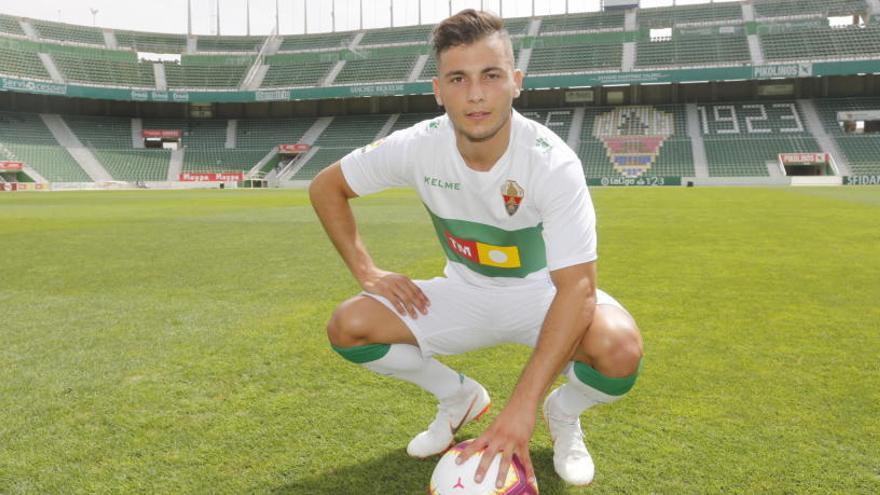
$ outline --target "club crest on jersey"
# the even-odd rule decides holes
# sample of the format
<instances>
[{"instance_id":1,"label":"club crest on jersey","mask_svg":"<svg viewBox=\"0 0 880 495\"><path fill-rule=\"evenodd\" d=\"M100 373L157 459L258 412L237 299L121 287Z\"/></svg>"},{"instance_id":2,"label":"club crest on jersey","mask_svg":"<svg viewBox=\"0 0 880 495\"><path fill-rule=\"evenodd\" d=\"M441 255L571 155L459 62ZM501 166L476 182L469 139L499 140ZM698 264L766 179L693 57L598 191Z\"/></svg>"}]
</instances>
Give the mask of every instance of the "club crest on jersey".
<instances>
[{"instance_id":1,"label":"club crest on jersey","mask_svg":"<svg viewBox=\"0 0 880 495\"><path fill-rule=\"evenodd\" d=\"M507 180L503 187L502 185L501 191L507 213L511 216L517 212L525 193L524 189L514 180Z\"/></svg>"}]
</instances>

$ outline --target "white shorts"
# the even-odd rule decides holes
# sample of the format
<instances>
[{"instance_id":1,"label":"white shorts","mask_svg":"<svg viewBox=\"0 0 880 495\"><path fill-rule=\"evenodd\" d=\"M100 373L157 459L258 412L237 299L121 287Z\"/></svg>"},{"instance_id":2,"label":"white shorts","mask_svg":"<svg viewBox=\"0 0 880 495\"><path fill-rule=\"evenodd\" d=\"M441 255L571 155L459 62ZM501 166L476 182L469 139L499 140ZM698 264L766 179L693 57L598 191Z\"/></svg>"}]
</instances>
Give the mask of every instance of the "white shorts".
<instances>
[{"instance_id":1,"label":"white shorts","mask_svg":"<svg viewBox=\"0 0 880 495\"><path fill-rule=\"evenodd\" d=\"M389 301L384 297L368 293L362 293L379 301L400 317L414 335L424 356L459 354L481 348L507 343L518 343L535 347L547 312L557 290L552 284L521 287L485 288L446 278L438 277L430 280L414 280L431 302L427 316L420 313L416 319L407 316L400 316ZM625 310L621 304L608 294L597 289L597 305L608 304Z\"/></svg>"}]
</instances>

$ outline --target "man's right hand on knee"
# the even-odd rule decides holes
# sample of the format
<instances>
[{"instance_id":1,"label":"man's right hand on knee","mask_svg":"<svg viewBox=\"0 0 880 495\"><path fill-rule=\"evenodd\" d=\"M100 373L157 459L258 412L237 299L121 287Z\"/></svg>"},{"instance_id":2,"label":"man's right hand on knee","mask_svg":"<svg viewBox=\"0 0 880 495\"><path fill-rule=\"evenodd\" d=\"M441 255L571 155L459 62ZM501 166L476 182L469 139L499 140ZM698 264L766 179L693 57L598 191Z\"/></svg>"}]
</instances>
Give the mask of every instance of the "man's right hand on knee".
<instances>
[{"instance_id":1,"label":"man's right hand on knee","mask_svg":"<svg viewBox=\"0 0 880 495\"><path fill-rule=\"evenodd\" d=\"M430 301L421 289L406 275L387 271L376 268L370 271L358 281L366 292L384 297L391 302L397 312L402 316L408 315L414 319L418 318L418 313L427 314Z\"/></svg>"}]
</instances>

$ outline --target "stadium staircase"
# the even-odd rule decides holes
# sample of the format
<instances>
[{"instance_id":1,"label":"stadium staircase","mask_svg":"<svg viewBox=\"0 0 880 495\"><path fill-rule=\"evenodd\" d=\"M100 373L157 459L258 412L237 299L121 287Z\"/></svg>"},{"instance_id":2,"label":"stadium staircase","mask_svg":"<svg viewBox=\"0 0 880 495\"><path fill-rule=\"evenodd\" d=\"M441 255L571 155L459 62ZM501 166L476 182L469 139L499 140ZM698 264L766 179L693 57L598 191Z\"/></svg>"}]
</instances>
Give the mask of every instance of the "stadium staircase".
<instances>
[{"instance_id":1,"label":"stadium staircase","mask_svg":"<svg viewBox=\"0 0 880 495\"><path fill-rule=\"evenodd\" d=\"M224 146L227 149L235 149L236 147L237 132L238 122L236 119L227 119L226 136L226 140Z\"/></svg>"},{"instance_id":2,"label":"stadium staircase","mask_svg":"<svg viewBox=\"0 0 880 495\"><path fill-rule=\"evenodd\" d=\"M694 177L699 178L709 177L708 164L703 136L700 132L700 118L698 109L696 104L686 104L688 137L690 137L694 169Z\"/></svg>"},{"instance_id":3,"label":"stadium staircase","mask_svg":"<svg viewBox=\"0 0 880 495\"><path fill-rule=\"evenodd\" d=\"M137 149L141 149L145 148L143 136L143 123L142 119L138 118L131 118L131 140L132 148Z\"/></svg>"},{"instance_id":4,"label":"stadium staircase","mask_svg":"<svg viewBox=\"0 0 880 495\"><path fill-rule=\"evenodd\" d=\"M154 76L156 89L160 91L166 91L168 87L167 79L164 64L160 63L153 63L153 74Z\"/></svg>"},{"instance_id":5,"label":"stadium staircase","mask_svg":"<svg viewBox=\"0 0 880 495\"><path fill-rule=\"evenodd\" d=\"M185 150L183 149L171 150L170 160L166 180L171 181L177 181L182 173L185 156Z\"/></svg>"},{"instance_id":6,"label":"stadium staircase","mask_svg":"<svg viewBox=\"0 0 880 495\"><path fill-rule=\"evenodd\" d=\"M307 144L311 146L310 150L304 155L288 163L289 164L277 173L277 179L283 181L292 180L297 173L314 158L320 148L316 146L316 142L334 120L334 117L321 117L315 121L312 125L302 136L299 140L299 143ZM331 164L327 163L325 166Z\"/></svg>"},{"instance_id":7,"label":"stadium staircase","mask_svg":"<svg viewBox=\"0 0 880 495\"><path fill-rule=\"evenodd\" d=\"M18 21L23 32L28 38L35 41L39 40L39 35L36 31L31 23L28 19L20 18Z\"/></svg>"},{"instance_id":8,"label":"stadium staircase","mask_svg":"<svg viewBox=\"0 0 880 495\"><path fill-rule=\"evenodd\" d=\"M100 182L113 180L112 176L97 159L90 149L85 147L67 125L60 115L54 114L41 114L40 116L46 126L50 131L60 145L65 148L68 152L91 179L94 182Z\"/></svg>"},{"instance_id":9,"label":"stadium staircase","mask_svg":"<svg viewBox=\"0 0 880 495\"><path fill-rule=\"evenodd\" d=\"M827 133L816 108L812 100L806 99L801 99L797 101L799 109L804 118L805 124L819 145L820 149L830 154L838 170L839 175L847 176L852 174L846 157L842 154L835 141Z\"/></svg>"},{"instance_id":10,"label":"stadium staircase","mask_svg":"<svg viewBox=\"0 0 880 495\"><path fill-rule=\"evenodd\" d=\"M53 82L62 84L66 81L58 69L51 55L47 53L38 53L39 58L47 72L50 76Z\"/></svg>"},{"instance_id":11,"label":"stadium staircase","mask_svg":"<svg viewBox=\"0 0 880 495\"><path fill-rule=\"evenodd\" d=\"M103 36L106 49L114 50L118 49L118 43L114 32L110 29L105 29L101 31Z\"/></svg>"}]
</instances>

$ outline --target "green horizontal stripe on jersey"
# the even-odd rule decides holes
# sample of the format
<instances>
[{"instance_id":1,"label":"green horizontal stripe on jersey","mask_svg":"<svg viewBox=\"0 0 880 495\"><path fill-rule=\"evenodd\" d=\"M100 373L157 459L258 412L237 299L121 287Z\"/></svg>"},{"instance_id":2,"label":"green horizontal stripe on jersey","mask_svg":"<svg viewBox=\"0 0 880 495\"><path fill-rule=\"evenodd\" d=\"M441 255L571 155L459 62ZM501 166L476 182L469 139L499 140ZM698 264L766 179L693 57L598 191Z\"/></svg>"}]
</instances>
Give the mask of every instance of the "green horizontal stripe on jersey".
<instances>
[{"instance_id":1,"label":"green horizontal stripe on jersey","mask_svg":"<svg viewBox=\"0 0 880 495\"><path fill-rule=\"evenodd\" d=\"M506 277L523 278L532 273L542 270L547 266L544 240L542 234L543 228L542 224L517 230L510 231L489 225L470 221L445 219L434 214L426 204L426 208L430 215L439 241L449 260L463 264L475 272L485 276L494 277ZM481 264L463 256L453 250L447 241L446 231L457 238L501 247L516 246L519 250L520 266L515 268L492 266Z\"/></svg>"}]
</instances>

